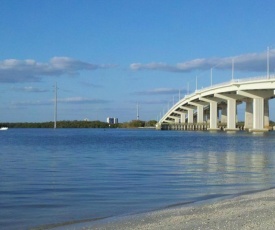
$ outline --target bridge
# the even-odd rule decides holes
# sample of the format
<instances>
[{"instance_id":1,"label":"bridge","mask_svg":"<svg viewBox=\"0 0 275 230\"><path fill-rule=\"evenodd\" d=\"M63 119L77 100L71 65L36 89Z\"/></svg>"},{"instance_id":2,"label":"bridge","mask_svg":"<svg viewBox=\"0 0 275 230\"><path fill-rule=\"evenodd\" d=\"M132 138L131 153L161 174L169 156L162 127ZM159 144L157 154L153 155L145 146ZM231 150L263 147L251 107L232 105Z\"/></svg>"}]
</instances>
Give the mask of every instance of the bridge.
<instances>
[{"instance_id":1,"label":"bridge","mask_svg":"<svg viewBox=\"0 0 275 230\"><path fill-rule=\"evenodd\" d=\"M247 79L233 79L229 82L215 85L200 90L196 90L193 94L187 95L171 107L163 116L156 125L156 129L173 129L184 130L188 129L197 130L221 130L221 124L224 124L224 131L235 131L240 129L237 125L237 105L245 102L245 112L244 129L253 132L265 132L271 129L269 125L269 100L275 98L275 77L258 77Z\"/></svg>"}]
</instances>

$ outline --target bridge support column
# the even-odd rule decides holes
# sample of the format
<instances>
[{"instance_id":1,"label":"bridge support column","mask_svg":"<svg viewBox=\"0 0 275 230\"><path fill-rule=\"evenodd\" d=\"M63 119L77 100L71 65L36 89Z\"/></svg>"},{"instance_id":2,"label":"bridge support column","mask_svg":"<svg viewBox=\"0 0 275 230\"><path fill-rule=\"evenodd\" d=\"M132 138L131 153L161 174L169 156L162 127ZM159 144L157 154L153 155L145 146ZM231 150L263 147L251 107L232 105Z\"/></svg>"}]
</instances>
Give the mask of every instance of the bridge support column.
<instances>
[{"instance_id":1,"label":"bridge support column","mask_svg":"<svg viewBox=\"0 0 275 230\"><path fill-rule=\"evenodd\" d=\"M269 101L270 100L266 99L264 101L264 128L268 128L269 130Z\"/></svg>"},{"instance_id":2,"label":"bridge support column","mask_svg":"<svg viewBox=\"0 0 275 230\"><path fill-rule=\"evenodd\" d=\"M215 98L210 98L212 99L206 98L208 99L204 98L200 98L201 101L204 101L209 103L210 107L210 127L207 129L210 131L214 131L219 130L217 124L218 118L217 120L218 113L218 109L217 104L218 106L218 100L215 100Z\"/></svg>"},{"instance_id":3,"label":"bridge support column","mask_svg":"<svg viewBox=\"0 0 275 230\"><path fill-rule=\"evenodd\" d=\"M175 123L178 124L180 123L180 118L175 118Z\"/></svg>"},{"instance_id":4,"label":"bridge support column","mask_svg":"<svg viewBox=\"0 0 275 230\"><path fill-rule=\"evenodd\" d=\"M269 114L267 112L268 108L266 108L266 113L264 108L267 104L265 101L265 97L267 93L265 92L261 94L260 92L249 91L237 91L237 94L245 96L253 99L253 127L248 130L251 132L265 132L269 129L264 127L265 121L265 115ZM250 106L248 103L247 106L249 105Z\"/></svg>"},{"instance_id":5,"label":"bridge support column","mask_svg":"<svg viewBox=\"0 0 275 230\"><path fill-rule=\"evenodd\" d=\"M174 120L165 121L172 124L179 124L180 118L180 116L171 115L168 117L173 119Z\"/></svg>"},{"instance_id":6,"label":"bridge support column","mask_svg":"<svg viewBox=\"0 0 275 230\"><path fill-rule=\"evenodd\" d=\"M222 105L221 110L221 120L220 118L221 123L227 123L227 116L228 118L227 110L227 106L226 105Z\"/></svg>"},{"instance_id":7,"label":"bridge support column","mask_svg":"<svg viewBox=\"0 0 275 230\"><path fill-rule=\"evenodd\" d=\"M183 113L181 115L181 123L185 123L185 119L186 115L187 114Z\"/></svg>"},{"instance_id":8,"label":"bridge support column","mask_svg":"<svg viewBox=\"0 0 275 230\"><path fill-rule=\"evenodd\" d=\"M247 130L252 129L253 127L253 100L249 98L245 100L246 104L245 115L245 120L244 129Z\"/></svg>"},{"instance_id":9,"label":"bridge support column","mask_svg":"<svg viewBox=\"0 0 275 230\"><path fill-rule=\"evenodd\" d=\"M264 129L264 98L254 98L253 101L253 129L249 130L252 131L259 131Z\"/></svg>"},{"instance_id":10,"label":"bridge support column","mask_svg":"<svg viewBox=\"0 0 275 230\"><path fill-rule=\"evenodd\" d=\"M177 118L176 120L175 118L175 122L180 123L185 123L185 120L186 112L179 111L175 111L173 112L179 115Z\"/></svg>"},{"instance_id":11,"label":"bridge support column","mask_svg":"<svg viewBox=\"0 0 275 230\"><path fill-rule=\"evenodd\" d=\"M197 106L197 123L203 123L203 106L201 105L199 106Z\"/></svg>"},{"instance_id":12,"label":"bridge support column","mask_svg":"<svg viewBox=\"0 0 275 230\"><path fill-rule=\"evenodd\" d=\"M206 110L204 112L204 122L205 120L208 124L210 121L210 109Z\"/></svg>"},{"instance_id":13,"label":"bridge support column","mask_svg":"<svg viewBox=\"0 0 275 230\"><path fill-rule=\"evenodd\" d=\"M188 104L195 106L196 106L197 114L197 123L203 123L204 119L204 106L208 103L202 102L189 102Z\"/></svg>"},{"instance_id":14,"label":"bridge support column","mask_svg":"<svg viewBox=\"0 0 275 230\"><path fill-rule=\"evenodd\" d=\"M193 123L194 121L194 113L193 109L189 109L188 112L188 123Z\"/></svg>"},{"instance_id":15,"label":"bridge support column","mask_svg":"<svg viewBox=\"0 0 275 230\"><path fill-rule=\"evenodd\" d=\"M180 108L186 110L187 112L187 117L188 123L194 123L194 108L192 107L184 106L180 106Z\"/></svg>"},{"instance_id":16,"label":"bridge support column","mask_svg":"<svg viewBox=\"0 0 275 230\"><path fill-rule=\"evenodd\" d=\"M227 102L227 126L226 131L239 130L236 127L236 111L237 109L236 104L236 100L234 99L228 99Z\"/></svg>"},{"instance_id":17,"label":"bridge support column","mask_svg":"<svg viewBox=\"0 0 275 230\"><path fill-rule=\"evenodd\" d=\"M209 130L218 130L217 123L217 102L213 101L211 102L210 103L210 126Z\"/></svg>"},{"instance_id":18,"label":"bridge support column","mask_svg":"<svg viewBox=\"0 0 275 230\"><path fill-rule=\"evenodd\" d=\"M227 105L226 109L227 111L227 118L226 123L227 121L227 128L224 130L229 131L235 131L239 130L236 127L236 120L237 108L236 101L238 96L234 95L225 94L227 95L219 94L214 94L214 96L219 98L224 99L227 101Z\"/></svg>"}]
</instances>

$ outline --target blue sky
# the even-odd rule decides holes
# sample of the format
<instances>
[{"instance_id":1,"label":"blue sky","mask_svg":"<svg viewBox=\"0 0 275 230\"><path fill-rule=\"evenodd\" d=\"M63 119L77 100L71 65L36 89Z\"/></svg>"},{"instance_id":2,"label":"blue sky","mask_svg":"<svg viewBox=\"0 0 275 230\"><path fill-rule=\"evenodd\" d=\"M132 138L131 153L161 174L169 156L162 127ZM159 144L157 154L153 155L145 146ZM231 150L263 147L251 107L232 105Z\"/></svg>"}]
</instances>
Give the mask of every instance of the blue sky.
<instances>
[{"instance_id":1,"label":"blue sky","mask_svg":"<svg viewBox=\"0 0 275 230\"><path fill-rule=\"evenodd\" d=\"M195 90L197 76L199 88L210 86L210 70L213 66L213 84L224 82L231 80L231 63L234 58L235 67L234 78L241 78L266 75L266 57L267 47L270 47L270 71L274 76L275 68L275 39L274 18L275 0L243 0L190 0L138 0L41 0L2 0L0 10L0 29L1 33L0 52L0 122L29 122L52 121L54 116L54 84L58 83L58 120L81 120L85 119L106 121L106 117L117 117L121 122L135 119L137 101L140 108L140 119L145 120L158 119L161 113L175 102L186 94L188 89L190 93Z\"/></svg>"}]
</instances>

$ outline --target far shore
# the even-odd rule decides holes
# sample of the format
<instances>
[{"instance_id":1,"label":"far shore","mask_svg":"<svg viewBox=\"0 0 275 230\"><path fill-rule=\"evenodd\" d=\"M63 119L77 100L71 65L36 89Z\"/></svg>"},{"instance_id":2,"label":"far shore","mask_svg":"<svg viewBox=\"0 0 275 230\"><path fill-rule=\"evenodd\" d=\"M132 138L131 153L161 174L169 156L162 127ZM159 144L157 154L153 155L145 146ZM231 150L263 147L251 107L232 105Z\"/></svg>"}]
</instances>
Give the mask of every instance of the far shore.
<instances>
[{"instance_id":1,"label":"far shore","mask_svg":"<svg viewBox=\"0 0 275 230\"><path fill-rule=\"evenodd\" d=\"M83 230L81 229L114 230L124 229L131 230L180 230L184 229L188 230L195 229L224 229L228 230L237 229L241 229L245 230L252 229L275 229L275 188L269 190L218 199L214 199L202 202L198 202L192 205L179 206L167 209L124 217L116 218L109 218L91 222L86 222L54 228L54 230Z\"/></svg>"}]
</instances>

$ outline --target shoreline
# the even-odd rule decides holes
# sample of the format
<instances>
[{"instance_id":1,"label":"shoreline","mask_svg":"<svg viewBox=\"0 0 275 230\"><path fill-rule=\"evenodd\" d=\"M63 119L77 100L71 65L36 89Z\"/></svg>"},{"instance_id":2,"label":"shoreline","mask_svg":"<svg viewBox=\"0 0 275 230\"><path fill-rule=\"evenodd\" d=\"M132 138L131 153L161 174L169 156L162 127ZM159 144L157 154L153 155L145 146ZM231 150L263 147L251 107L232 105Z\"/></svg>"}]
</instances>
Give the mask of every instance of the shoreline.
<instances>
[{"instance_id":1,"label":"shoreline","mask_svg":"<svg viewBox=\"0 0 275 230\"><path fill-rule=\"evenodd\" d=\"M172 229L176 230L181 229L261 229L274 229L275 225L275 220L274 216L275 212L275 188L270 188L270 189L225 196L208 199L195 202L184 205L174 205L164 209L143 213L126 216L105 218L97 221L79 222L74 224L55 227L49 229L56 230L82 230L95 229L99 230L124 229L143 230Z\"/></svg>"}]
</instances>

